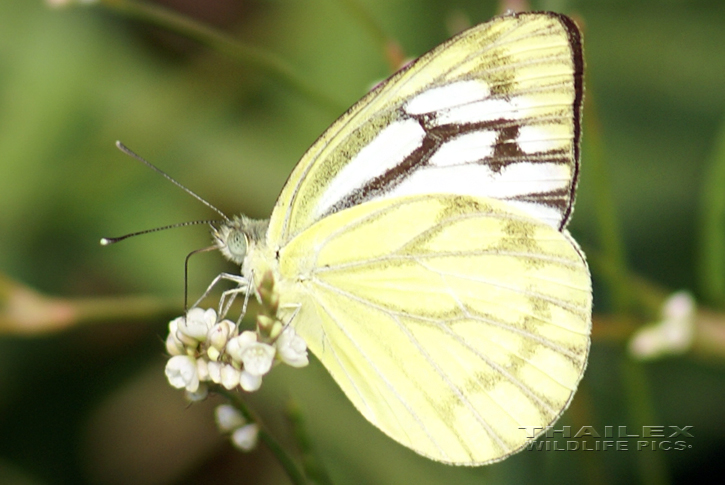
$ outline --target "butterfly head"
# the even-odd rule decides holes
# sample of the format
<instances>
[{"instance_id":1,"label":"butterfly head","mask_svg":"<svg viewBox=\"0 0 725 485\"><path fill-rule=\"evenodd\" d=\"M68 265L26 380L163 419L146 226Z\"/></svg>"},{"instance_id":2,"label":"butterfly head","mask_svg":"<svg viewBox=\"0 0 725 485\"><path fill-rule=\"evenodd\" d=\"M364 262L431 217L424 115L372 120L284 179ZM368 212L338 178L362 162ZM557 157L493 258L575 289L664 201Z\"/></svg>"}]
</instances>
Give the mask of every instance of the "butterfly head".
<instances>
[{"instance_id":1,"label":"butterfly head","mask_svg":"<svg viewBox=\"0 0 725 485\"><path fill-rule=\"evenodd\" d=\"M242 265L248 253L251 246L264 240L268 224L268 220L257 220L251 219L245 216L238 216L231 220L224 221L221 225L212 227L212 235L214 244L224 257L235 264Z\"/></svg>"}]
</instances>

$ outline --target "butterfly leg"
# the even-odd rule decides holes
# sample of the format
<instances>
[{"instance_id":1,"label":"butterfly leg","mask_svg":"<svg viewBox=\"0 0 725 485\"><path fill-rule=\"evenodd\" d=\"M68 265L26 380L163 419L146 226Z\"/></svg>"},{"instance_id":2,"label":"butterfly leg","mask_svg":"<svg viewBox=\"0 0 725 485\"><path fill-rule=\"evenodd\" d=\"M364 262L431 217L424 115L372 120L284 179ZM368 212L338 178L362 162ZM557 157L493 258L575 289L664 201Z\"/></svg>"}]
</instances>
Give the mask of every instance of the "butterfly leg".
<instances>
[{"instance_id":1,"label":"butterfly leg","mask_svg":"<svg viewBox=\"0 0 725 485\"><path fill-rule=\"evenodd\" d=\"M245 297L242 310L236 324L239 325L246 312L246 310L249 298L249 294L248 290L249 286L245 284L225 291L221 295L219 306L219 311L220 319L225 317L236 298L241 292Z\"/></svg>"},{"instance_id":2,"label":"butterfly leg","mask_svg":"<svg viewBox=\"0 0 725 485\"><path fill-rule=\"evenodd\" d=\"M216 276L198 300L193 304L191 308L197 307L209 294L214 287L222 280L230 281L237 284L239 287L223 292L219 305L219 319L221 319L227 312L237 294L241 292L245 294L250 286L248 280L242 276L228 273L221 273ZM226 301L228 297L230 301Z\"/></svg>"},{"instance_id":3,"label":"butterfly leg","mask_svg":"<svg viewBox=\"0 0 725 485\"><path fill-rule=\"evenodd\" d=\"M298 303L293 303L295 304L286 304L281 306L280 308L283 309L291 309L292 313L285 324L284 323L285 328L290 325L292 321L293 321L300 310L302 304Z\"/></svg>"}]
</instances>

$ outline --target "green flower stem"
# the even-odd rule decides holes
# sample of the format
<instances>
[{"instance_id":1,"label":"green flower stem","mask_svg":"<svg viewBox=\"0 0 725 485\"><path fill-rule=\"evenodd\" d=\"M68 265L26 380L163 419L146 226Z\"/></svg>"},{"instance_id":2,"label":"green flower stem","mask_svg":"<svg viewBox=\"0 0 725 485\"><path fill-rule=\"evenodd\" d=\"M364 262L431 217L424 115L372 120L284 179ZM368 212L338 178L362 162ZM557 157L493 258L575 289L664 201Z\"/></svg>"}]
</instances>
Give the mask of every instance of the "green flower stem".
<instances>
[{"instance_id":1,"label":"green flower stem","mask_svg":"<svg viewBox=\"0 0 725 485\"><path fill-rule=\"evenodd\" d=\"M287 417L292 426L297 445L302 455L302 460L304 469L307 476L316 483L320 485L332 485L333 483L317 454L315 453L310 439L306 429L303 416L299 406L294 400L290 400L286 410Z\"/></svg>"},{"instance_id":2,"label":"green flower stem","mask_svg":"<svg viewBox=\"0 0 725 485\"><path fill-rule=\"evenodd\" d=\"M611 180L604 152L604 146L601 127L596 109L590 89L585 99L584 131L589 151L586 162L588 168L594 174L590 177L594 182L595 205L599 230L600 242L603 253L603 259L610 265L607 272L602 274L612 298L612 305L615 310L623 310L630 306L632 294L620 283L626 279L627 266L622 239L617 218L616 205L613 198Z\"/></svg>"},{"instance_id":3,"label":"green flower stem","mask_svg":"<svg viewBox=\"0 0 725 485\"><path fill-rule=\"evenodd\" d=\"M625 400L631 422L634 429L640 429L645 426L660 422L656 417L651 393L649 389L648 378L645 372L644 365L623 356L621 360L621 371L626 398ZM665 485L670 483L668 472L663 452L657 450L645 449L635 454L640 476L640 483L647 485Z\"/></svg>"},{"instance_id":4,"label":"green flower stem","mask_svg":"<svg viewBox=\"0 0 725 485\"><path fill-rule=\"evenodd\" d=\"M714 144L710 165L703 182L702 197L700 203L700 257L698 271L701 292L711 302L722 306L725 302L725 121L721 127Z\"/></svg>"},{"instance_id":5,"label":"green flower stem","mask_svg":"<svg viewBox=\"0 0 725 485\"><path fill-rule=\"evenodd\" d=\"M299 76L291 65L267 51L234 40L221 32L187 17L157 5L131 0L99 0L98 3L111 10L135 19L149 23L184 36L225 54L245 64L256 67L286 84L311 101L336 116L345 110L345 106L332 99L323 91L309 83Z\"/></svg>"},{"instance_id":6,"label":"green flower stem","mask_svg":"<svg viewBox=\"0 0 725 485\"><path fill-rule=\"evenodd\" d=\"M572 401L567 413L568 417L573 425L573 429L579 430L586 426L590 426L596 421L596 412L593 403L593 397L586 378L579 385L575 398ZM608 470L603 458L604 453L590 453L586 451L579 451L584 471L582 475L582 483L589 485L607 485L607 474ZM584 438L582 445L586 442L586 437L582 437Z\"/></svg>"},{"instance_id":7,"label":"green flower stem","mask_svg":"<svg viewBox=\"0 0 725 485\"><path fill-rule=\"evenodd\" d=\"M213 392L220 394L226 397L235 408L239 410L246 420L251 423L256 423L259 427L259 437L275 456L287 474L292 483L296 485L303 485L307 484L307 480L293 459L267 430L261 421L251 410L246 404L239 393L228 390L221 386L212 386Z\"/></svg>"},{"instance_id":8,"label":"green flower stem","mask_svg":"<svg viewBox=\"0 0 725 485\"><path fill-rule=\"evenodd\" d=\"M260 429L260 438L272 452L285 470L292 483L296 485L303 485L307 484L307 481L292 459L272 436L265 429Z\"/></svg>"}]
</instances>

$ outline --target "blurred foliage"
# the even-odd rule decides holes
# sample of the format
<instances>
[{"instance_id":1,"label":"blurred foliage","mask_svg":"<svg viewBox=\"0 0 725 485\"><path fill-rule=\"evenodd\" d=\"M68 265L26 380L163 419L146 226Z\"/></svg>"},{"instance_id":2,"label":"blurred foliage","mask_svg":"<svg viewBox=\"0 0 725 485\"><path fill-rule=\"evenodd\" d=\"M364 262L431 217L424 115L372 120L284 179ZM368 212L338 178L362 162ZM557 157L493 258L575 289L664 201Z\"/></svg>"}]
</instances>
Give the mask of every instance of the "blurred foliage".
<instances>
[{"instance_id":1,"label":"blurred foliage","mask_svg":"<svg viewBox=\"0 0 725 485\"><path fill-rule=\"evenodd\" d=\"M211 408L220 398L190 407L163 379L163 339L168 318L182 312L184 256L210 242L204 227L172 230L101 248L98 238L183 221L210 218L208 209L113 147L120 139L227 213L266 218L284 181L301 154L339 113L390 72L391 53L380 40L394 39L408 56L418 55L449 37L451 25L483 22L499 11L496 1L464 0L360 0L365 16L345 1L166 0L162 3L286 60L296 76L326 95L330 103L321 103L258 65L240 62L199 44L100 7L51 9L39 1L9 0L0 3L0 273L0 308L6 318L21 299L52 295L50 321L95 323L32 336L7 331L0 339L0 483L285 483L285 475L266 447L248 455L236 452L215 430ZM249 402L284 444L294 450L293 431L283 416L292 395L314 450L333 483L698 483L723 470L725 389L722 308L725 301L725 4L719 0L701 1L539 1L532 6L575 15L585 30L587 103L581 185L571 231L589 252L595 280L595 333L590 365L574 402L557 426L692 426L691 448L678 451L523 452L499 464L478 468L449 467L421 458L381 434L355 411L318 362L302 372L286 369L272 374ZM637 326L659 319L655 305L640 304L681 288L692 290L702 305L709 306L709 349L644 364L630 359L625 340ZM190 294L197 295L224 266L218 256L200 255L190 261ZM106 305L68 316L66 304L95 302Z\"/></svg>"}]
</instances>

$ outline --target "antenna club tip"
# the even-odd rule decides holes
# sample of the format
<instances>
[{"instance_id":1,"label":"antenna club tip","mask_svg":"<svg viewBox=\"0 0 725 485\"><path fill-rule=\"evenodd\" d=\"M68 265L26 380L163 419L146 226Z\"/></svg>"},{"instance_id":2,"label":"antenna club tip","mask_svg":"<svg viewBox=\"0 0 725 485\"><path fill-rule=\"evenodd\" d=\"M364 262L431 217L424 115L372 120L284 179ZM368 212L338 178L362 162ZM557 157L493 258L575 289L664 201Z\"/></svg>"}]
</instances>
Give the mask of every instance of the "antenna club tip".
<instances>
[{"instance_id":1,"label":"antenna club tip","mask_svg":"<svg viewBox=\"0 0 725 485\"><path fill-rule=\"evenodd\" d=\"M105 237L100 239L100 245L104 246L108 246L108 245L112 244L112 241Z\"/></svg>"}]
</instances>

